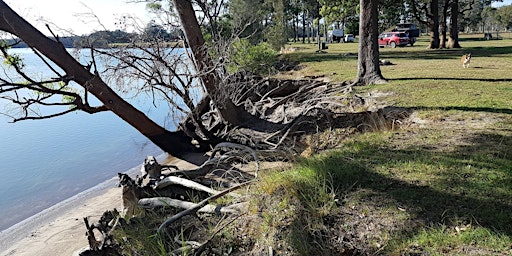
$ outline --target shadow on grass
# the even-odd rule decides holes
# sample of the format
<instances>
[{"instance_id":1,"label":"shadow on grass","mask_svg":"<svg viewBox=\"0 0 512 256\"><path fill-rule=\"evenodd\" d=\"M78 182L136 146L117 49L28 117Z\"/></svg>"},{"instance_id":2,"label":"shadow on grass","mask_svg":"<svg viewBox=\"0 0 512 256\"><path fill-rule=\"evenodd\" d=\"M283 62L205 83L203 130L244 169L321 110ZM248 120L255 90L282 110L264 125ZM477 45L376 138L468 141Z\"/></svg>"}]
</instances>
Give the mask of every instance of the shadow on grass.
<instances>
[{"instance_id":1,"label":"shadow on grass","mask_svg":"<svg viewBox=\"0 0 512 256\"><path fill-rule=\"evenodd\" d=\"M464 137L464 142L450 150L436 148L436 145L423 145L419 142L405 148L390 140L376 143L369 140L352 142L353 145L347 145L342 149L319 158L307 161L307 166L315 171L319 176L332 179L339 191L344 191L348 194L364 190L371 190L390 199L405 208L416 222L425 223L426 227L444 225L456 225L461 221L486 228L490 231L512 237L512 199L510 198L512 185L512 137L484 132ZM392 234L405 234L412 239L420 230L408 229L406 230L395 230ZM417 172L418 176L409 174Z\"/></svg>"},{"instance_id":2,"label":"shadow on grass","mask_svg":"<svg viewBox=\"0 0 512 256\"><path fill-rule=\"evenodd\" d=\"M415 111L418 110L444 110L442 111L455 110L471 112L482 112L495 113L508 114L512 114L512 109L502 108L498 108L478 107L463 107L457 106L437 107L426 107L418 106L416 107L408 108Z\"/></svg>"},{"instance_id":3,"label":"shadow on grass","mask_svg":"<svg viewBox=\"0 0 512 256\"><path fill-rule=\"evenodd\" d=\"M347 53L343 54L335 53L337 54L326 52L328 53L312 53L314 54L308 53L307 54L301 53L290 53L289 58L294 60L296 59L300 61L301 62L313 62L334 61L352 61L358 57L357 52L355 53Z\"/></svg>"},{"instance_id":4,"label":"shadow on grass","mask_svg":"<svg viewBox=\"0 0 512 256\"><path fill-rule=\"evenodd\" d=\"M433 50L411 51L406 50L398 51L386 51L380 53L380 58L409 59L421 59L425 60L430 59L449 59L460 58L462 54L470 52L474 58L483 57L499 57L502 55L508 55L512 54L512 46L505 46L501 47L470 47L455 49L437 49Z\"/></svg>"},{"instance_id":5,"label":"shadow on grass","mask_svg":"<svg viewBox=\"0 0 512 256\"><path fill-rule=\"evenodd\" d=\"M414 78L388 78L385 80L392 81L398 81L419 80L444 80L465 81L472 81L491 82L512 82L512 78L501 78L497 79L489 78L465 78L445 77L416 77Z\"/></svg>"}]
</instances>

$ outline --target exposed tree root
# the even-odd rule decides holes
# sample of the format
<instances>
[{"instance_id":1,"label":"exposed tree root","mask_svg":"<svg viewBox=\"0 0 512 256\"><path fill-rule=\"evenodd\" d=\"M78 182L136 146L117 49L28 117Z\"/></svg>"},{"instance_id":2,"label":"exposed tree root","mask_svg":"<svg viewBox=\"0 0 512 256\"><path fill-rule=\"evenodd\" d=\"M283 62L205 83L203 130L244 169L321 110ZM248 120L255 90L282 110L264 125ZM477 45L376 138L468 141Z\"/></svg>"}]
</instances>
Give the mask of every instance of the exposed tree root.
<instances>
[{"instance_id":1,"label":"exposed tree root","mask_svg":"<svg viewBox=\"0 0 512 256\"><path fill-rule=\"evenodd\" d=\"M241 211L240 204L243 204L243 196L232 192L251 183L258 175L261 161L289 160L300 154L304 156L310 154L304 152L315 151L336 146L338 138L330 139L329 134L338 129L345 130L349 133L388 129L392 129L401 124L401 120L409 116L409 111L397 108L391 108L374 105L373 99L349 93L351 87L345 83L341 84L332 84L311 80L278 80L245 75L243 80L232 79L226 82L226 91L238 106L244 108L246 112L265 122L254 122L254 126L232 127L222 120L214 107L204 107L187 118L200 117L200 126L197 121L183 120L188 133L196 134L192 138L203 140L210 135L214 135L214 141L224 141L216 145L209 154L208 159L195 169L189 170L180 170L174 166L159 165L152 156L146 159L141 170L141 176L134 180L126 175L120 175L120 182L123 187L123 199L124 207L122 217L118 222L125 223L136 217L142 219L146 210L156 211L160 208L186 209L174 214L159 225L157 232L159 238L163 239L168 232L173 223L188 215L194 216L198 212L205 212L209 214L229 213L236 214ZM208 242L196 242L179 239L182 246L176 252L202 251ZM234 205L212 205L211 201L230 194L236 200ZM104 237L109 237L109 231L114 227L107 225ZM190 202L192 194L196 200L201 199L199 203ZM99 247L92 243L91 250ZM105 244L106 240L98 243Z\"/></svg>"}]
</instances>

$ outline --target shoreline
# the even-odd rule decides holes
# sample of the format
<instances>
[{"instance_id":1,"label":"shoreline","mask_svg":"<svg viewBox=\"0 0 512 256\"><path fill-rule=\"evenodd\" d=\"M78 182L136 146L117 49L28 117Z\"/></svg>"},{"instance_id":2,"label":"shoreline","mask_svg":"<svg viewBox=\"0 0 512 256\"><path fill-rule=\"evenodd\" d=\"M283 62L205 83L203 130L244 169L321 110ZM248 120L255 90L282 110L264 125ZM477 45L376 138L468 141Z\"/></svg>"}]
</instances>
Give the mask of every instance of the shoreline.
<instances>
[{"instance_id":1,"label":"shoreline","mask_svg":"<svg viewBox=\"0 0 512 256\"><path fill-rule=\"evenodd\" d=\"M4 256L3 252L9 248L6 247L13 246L12 241L18 241L25 237L32 236L35 231L40 228L46 223L49 223L57 219L60 215L77 207L84 202L96 197L102 196L108 193L108 190L115 189L116 177L112 178L62 201L12 226L0 232L0 251ZM84 227L84 233L85 231L85 225Z\"/></svg>"},{"instance_id":2,"label":"shoreline","mask_svg":"<svg viewBox=\"0 0 512 256\"><path fill-rule=\"evenodd\" d=\"M70 255L75 254L83 248L89 246L85 235L86 229L83 220L84 217L91 217L91 222L95 222L107 210L111 210L115 208L120 209L122 205L121 198L121 188L117 187L117 175L107 180L60 202L0 232L0 256L23 255ZM155 157L159 163L182 162L182 161L164 153ZM142 163L123 172L133 176L139 173Z\"/></svg>"}]
</instances>

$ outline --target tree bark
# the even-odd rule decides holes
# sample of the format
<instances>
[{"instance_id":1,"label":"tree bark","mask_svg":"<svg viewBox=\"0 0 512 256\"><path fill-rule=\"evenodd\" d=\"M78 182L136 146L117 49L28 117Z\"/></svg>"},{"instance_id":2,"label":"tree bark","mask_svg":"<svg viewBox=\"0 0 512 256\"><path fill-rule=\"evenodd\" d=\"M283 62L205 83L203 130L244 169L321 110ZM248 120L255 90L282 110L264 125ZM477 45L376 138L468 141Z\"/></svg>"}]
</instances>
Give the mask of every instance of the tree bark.
<instances>
[{"instance_id":1,"label":"tree bark","mask_svg":"<svg viewBox=\"0 0 512 256\"><path fill-rule=\"evenodd\" d=\"M306 21L305 14L305 10L303 7L302 12L302 43L305 44L306 28Z\"/></svg>"},{"instance_id":2,"label":"tree bark","mask_svg":"<svg viewBox=\"0 0 512 256\"><path fill-rule=\"evenodd\" d=\"M432 32L430 40L429 49L437 49L440 47L439 30L439 4L438 0L431 0L430 5L431 16L430 19L429 23L431 32Z\"/></svg>"},{"instance_id":3,"label":"tree bark","mask_svg":"<svg viewBox=\"0 0 512 256\"><path fill-rule=\"evenodd\" d=\"M449 39L448 41L447 48L461 48L458 38L459 31L458 30L458 23L459 5L459 1L457 0L452 0L451 4L450 25Z\"/></svg>"},{"instance_id":4,"label":"tree bark","mask_svg":"<svg viewBox=\"0 0 512 256\"><path fill-rule=\"evenodd\" d=\"M222 80L218 72L216 67L210 57L206 48L205 41L203 36L193 8L190 0L173 0L174 5L181 22L184 33L191 51L194 58L196 69L204 85L206 90L214 105L218 110L223 120L236 127L249 128L256 130L274 131L282 128L282 125L272 123L252 115L246 111L241 107L236 106L228 94L226 94L220 85Z\"/></svg>"},{"instance_id":5,"label":"tree bark","mask_svg":"<svg viewBox=\"0 0 512 256\"><path fill-rule=\"evenodd\" d=\"M436 49L440 47L439 30L439 0L431 0L427 3L420 2L415 0L410 0L410 5L411 11L415 18L422 24L427 26L429 32L431 32L429 45L426 49ZM426 17L426 20L423 19Z\"/></svg>"},{"instance_id":6,"label":"tree bark","mask_svg":"<svg viewBox=\"0 0 512 256\"><path fill-rule=\"evenodd\" d=\"M441 29L440 48L446 48L447 34L448 29L447 28L447 17L449 6L450 6L451 0L445 0L444 3L442 12L441 23Z\"/></svg>"},{"instance_id":7,"label":"tree bark","mask_svg":"<svg viewBox=\"0 0 512 256\"><path fill-rule=\"evenodd\" d=\"M360 0L360 14L359 37L358 66L358 73L356 78L352 85L382 84L386 82L381 73L379 60L378 31L378 0Z\"/></svg>"},{"instance_id":8,"label":"tree bark","mask_svg":"<svg viewBox=\"0 0 512 256\"><path fill-rule=\"evenodd\" d=\"M198 150L190 144L190 139L181 132L170 132L154 122L143 113L124 100L117 94L99 77L88 70L69 54L61 43L50 39L44 35L16 13L4 2L0 0L0 30L13 34L35 49L36 49L66 72L66 75L100 100L104 105L108 109L132 126L163 150L178 158L182 158L191 152Z\"/></svg>"},{"instance_id":9,"label":"tree bark","mask_svg":"<svg viewBox=\"0 0 512 256\"><path fill-rule=\"evenodd\" d=\"M182 25L183 30L189 46L193 55L197 71L199 74L207 92L212 99L214 104L219 111L223 119L234 126L239 126L244 124L246 120L244 120L245 115L239 114L239 109L227 96L227 95L221 92L219 86L221 79L215 68L215 66L209 55L205 46L205 41L198 22L195 16L195 12L190 1L188 0L173 0L174 4Z\"/></svg>"}]
</instances>

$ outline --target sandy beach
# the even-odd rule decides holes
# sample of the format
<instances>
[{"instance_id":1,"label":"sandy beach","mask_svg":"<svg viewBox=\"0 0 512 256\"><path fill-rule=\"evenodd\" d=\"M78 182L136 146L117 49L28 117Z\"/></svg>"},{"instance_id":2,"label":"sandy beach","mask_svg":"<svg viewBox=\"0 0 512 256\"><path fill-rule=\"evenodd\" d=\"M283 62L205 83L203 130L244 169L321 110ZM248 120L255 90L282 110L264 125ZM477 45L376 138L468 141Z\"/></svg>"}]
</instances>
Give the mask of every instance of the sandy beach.
<instances>
[{"instance_id":1,"label":"sandy beach","mask_svg":"<svg viewBox=\"0 0 512 256\"><path fill-rule=\"evenodd\" d=\"M2 256L13 255L21 256L46 255L72 255L88 245L85 235L86 230L83 219L86 215L93 223L102 215L105 210L110 210L114 208L120 209L121 205L121 189L116 187L113 181L114 188L103 189L93 192L80 198L74 198L57 206L48 209L44 212L27 220L12 228L7 230L7 234L2 233L0 236L2 243L0 246Z\"/></svg>"},{"instance_id":2,"label":"sandy beach","mask_svg":"<svg viewBox=\"0 0 512 256\"><path fill-rule=\"evenodd\" d=\"M88 246L87 240L85 235L86 231L83 219L85 217L89 217L91 223L96 222L106 210L121 209L121 188L116 187L117 181L117 176L109 180L104 182L93 188L81 193L54 206L0 233L0 256L31 256L36 255L43 256L76 255L82 249ZM162 163L176 165L181 169L190 169L195 167L191 164L171 157L162 161ZM134 178L134 170L138 171L141 167L137 167L128 172Z\"/></svg>"}]
</instances>

